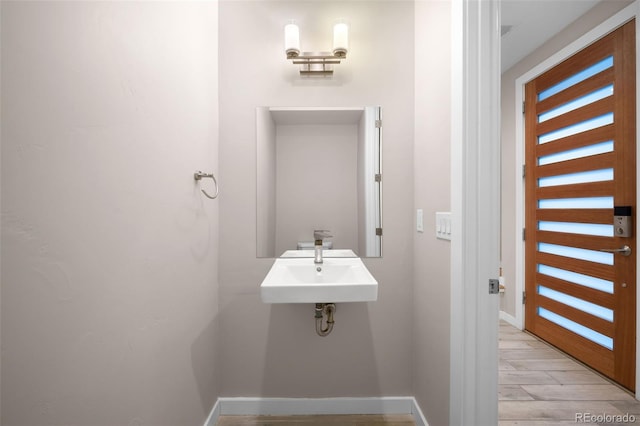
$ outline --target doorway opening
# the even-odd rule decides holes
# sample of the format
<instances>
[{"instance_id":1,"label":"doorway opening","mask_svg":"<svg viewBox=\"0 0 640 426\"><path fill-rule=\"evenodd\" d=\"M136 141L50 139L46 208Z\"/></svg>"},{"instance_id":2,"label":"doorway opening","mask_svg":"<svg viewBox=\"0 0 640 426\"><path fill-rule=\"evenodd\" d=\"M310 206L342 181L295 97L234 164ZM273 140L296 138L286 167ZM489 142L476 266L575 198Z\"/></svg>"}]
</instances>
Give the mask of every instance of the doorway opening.
<instances>
[{"instance_id":1,"label":"doorway opening","mask_svg":"<svg viewBox=\"0 0 640 426\"><path fill-rule=\"evenodd\" d=\"M525 215L526 219L525 248L525 329L566 352L631 390L635 390L635 238L628 225L614 225L614 214L631 216L636 204L635 159L635 21L631 21L525 85L525 144L527 172L525 176Z\"/></svg>"}]
</instances>

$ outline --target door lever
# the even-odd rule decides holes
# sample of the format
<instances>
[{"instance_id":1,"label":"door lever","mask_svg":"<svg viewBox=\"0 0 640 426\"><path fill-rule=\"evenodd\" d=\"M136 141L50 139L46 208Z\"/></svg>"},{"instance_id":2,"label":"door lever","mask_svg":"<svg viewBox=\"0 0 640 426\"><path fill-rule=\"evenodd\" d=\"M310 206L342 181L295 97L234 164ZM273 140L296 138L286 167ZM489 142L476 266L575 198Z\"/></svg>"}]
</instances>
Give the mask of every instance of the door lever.
<instances>
[{"instance_id":1,"label":"door lever","mask_svg":"<svg viewBox=\"0 0 640 426\"><path fill-rule=\"evenodd\" d=\"M619 253L623 255L624 256L629 256L631 253L631 249L629 246L625 245L621 248L617 249L600 249L600 251L604 252L615 253Z\"/></svg>"}]
</instances>

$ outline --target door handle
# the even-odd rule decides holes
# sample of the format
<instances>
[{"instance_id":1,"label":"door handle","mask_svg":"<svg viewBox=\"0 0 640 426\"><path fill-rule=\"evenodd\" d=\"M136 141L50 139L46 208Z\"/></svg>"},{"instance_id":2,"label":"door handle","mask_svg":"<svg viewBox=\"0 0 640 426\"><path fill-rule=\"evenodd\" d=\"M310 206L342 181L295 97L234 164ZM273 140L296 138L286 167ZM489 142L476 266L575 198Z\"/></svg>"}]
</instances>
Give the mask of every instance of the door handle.
<instances>
[{"instance_id":1,"label":"door handle","mask_svg":"<svg viewBox=\"0 0 640 426\"><path fill-rule=\"evenodd\" d=\"M631 249L629 246L625 245L621 248L617 249L600 249L600 251L604 252L615 253L619 253L623 255L624 256L629 256L631 253Z\"/></svg>"}]
</instances>

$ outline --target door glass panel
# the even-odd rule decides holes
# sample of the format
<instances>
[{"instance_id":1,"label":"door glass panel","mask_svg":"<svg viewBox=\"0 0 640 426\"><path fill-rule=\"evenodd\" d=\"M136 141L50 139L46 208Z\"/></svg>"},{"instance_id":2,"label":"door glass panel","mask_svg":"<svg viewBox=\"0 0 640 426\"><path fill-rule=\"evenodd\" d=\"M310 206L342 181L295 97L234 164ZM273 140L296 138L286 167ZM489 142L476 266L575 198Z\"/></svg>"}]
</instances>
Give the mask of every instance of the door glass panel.
<instances>
[{"instance_id":1,"label":"door glass panel","mask_svg":"<svg viewBox=\"0 0 640 426\"><path fill-rule=\"evenodd\" d=\"M586 197L582 198L572 198L550 199L540 199L537 206L541 209L602 209L613 208L613 197Z\"/></svg>"},{"instance_id":2,"label":"door glass panel","mask_svg":"<svg viewBox=\"0 0 640 426\"><path fill-rule=\"evenodd\" d=\"M572 307L600 318L613 323L613 310L607 308L566 294L541 285L538 285L538 294Z\"/></svg>"},{"instance_id":3,"label":"door glass panel","mask_svg":"<svg viewBox=\"0 0 640 426\"><path fill-rule=\"evenodd\" d=\"M613 152L614 146L613 141L607 141L596 144L578 148L548 155L539 157L538 160L538 165L545 165L580 158L596 155L604 153Z\"/></svg>"},{"instance_id":4,"label":"door glass panel","mask_svg":"<svg viewBox=\"0 0 640 426\"><path fill-rule=\"evenodd\" d=\"M598 128L607 125L612 124L614 120L614 113L609 113L587 120L538 136L538 143L542 144L566 137Z\"/></svg>"},{"instance_id":5,"label":"door glass panel","mask_svg":"<svg viewBox=\"0 0 640 426\"><path fill-rule=\"evenodd\" d=\"M608 293L613 295L613 282L599 278L566 270L541 264L537 264L537 269L539 273L545 275L583 286Z\"/></svg>"},{"instance_id":6,"label":"door glass panel","mask_svg":"<svg viewBox=\"0 0 640 426\"><path fill-rule=\"evenodd\" d=\"M591 329L566 318L553 312L541 307L538 307L538 314L542 317L558 325L583 337L608 349L613 350L613 339Z\"/></svg>"},{"instance_id":7,"label":"door glass panel","mask_svg":"<svg viewBox=\"0 0 640 426\"><path fill-rule=\"evenodd\" d=\"M538 116L538 122L541 123L564 114L595 102L597 101L613 95L613 84L612 84L605 87L573 100L550 110Z\"/></svg>"},{"instance_id":8,"label":"door glass panel","mask_svg":"<svg viewBox=\"0 0 640 426\"><path fill-rule=\"evenodd\" d=\"M583 70L539 93L537 97L539 102L589 78L613 66L613 56L610 56Z\"/></svg>"},{"instance_id":9,"label":"door glass panel","mask_svg":"<svg viewBox=\"0 0 640 426\"><path fill-rule=\"evenodd\" d=\"M598 236L613 237L614 234L613 225L584 223L561 222L547 221L538 221L538 229L542 231L546 231L566 233Z\"/></svg>"},{"instance_id":10,"label":"door glass panel","mask_svg":"<svg viewBox=\"0 0 640 426\"><path fill-rule=\"evenodd\" d=\"M594 170L589 171L553 176L546 177L538 179L538 187L546 187L594 182L607 181L613 180L613 168Z\"/></svg>"},{"instance_id":11,"label":"door glass panel","mask_svg":"<svg viewBox=\"0 0 640 426\"><path fill-rule=\"evenodd\" d=\"M613 254L609 253L560 245L545 243L538 243L538 251L545 253L561 256L577 259L593 262L609 265L613 265Z\"/></svg>"}]
</instances>

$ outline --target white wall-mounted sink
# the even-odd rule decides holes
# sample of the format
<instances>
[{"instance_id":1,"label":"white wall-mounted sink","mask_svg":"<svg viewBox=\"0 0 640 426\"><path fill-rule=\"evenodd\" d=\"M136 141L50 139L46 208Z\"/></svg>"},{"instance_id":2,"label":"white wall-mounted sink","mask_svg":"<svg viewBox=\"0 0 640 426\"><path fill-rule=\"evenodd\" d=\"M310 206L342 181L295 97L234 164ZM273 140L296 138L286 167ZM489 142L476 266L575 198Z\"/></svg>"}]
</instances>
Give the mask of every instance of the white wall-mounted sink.
<instances>
[{"instance_id":1,"label":"white wall-mounted sink","mask_svg":"<svg viewBox=\"0 0 640 426\"><path fill-rule=\"evenodd\" d=\"M377 297L378 283L365 266L360 258L325 258L322 264L315 264L313 258L277 258L272 267L260 286L262 302L267 303L328 303L376 301Z\"/></svg>"}]
</instances>

